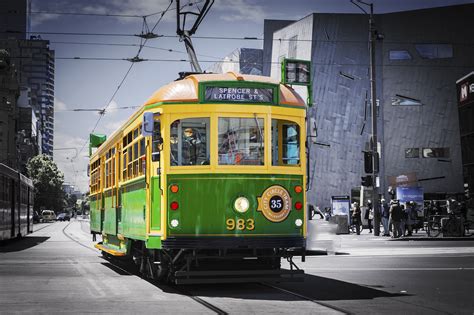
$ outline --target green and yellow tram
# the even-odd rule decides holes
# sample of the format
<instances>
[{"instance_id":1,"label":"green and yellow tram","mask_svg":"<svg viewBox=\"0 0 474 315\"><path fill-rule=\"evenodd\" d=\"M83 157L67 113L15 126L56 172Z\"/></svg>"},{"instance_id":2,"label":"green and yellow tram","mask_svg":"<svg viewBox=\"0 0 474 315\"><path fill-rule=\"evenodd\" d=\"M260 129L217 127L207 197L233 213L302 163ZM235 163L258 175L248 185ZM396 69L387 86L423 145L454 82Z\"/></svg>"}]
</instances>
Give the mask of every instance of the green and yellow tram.
<instances>
[{"instance_id":1,"label":"green and yellow tram","mask_svg":"<svg viewBox=\"0 0 474 315\"><path fill-rule=\"evenodd\" d=\"M102 234L102 242L96 245L106 256L130 257L140 266L140 270L149 277L176 283L254 281L261 279L292 279L303 274L292 261L294 256L304 256L306 232L306 181L305 130L306 108L303 100L292 88L266 77L228 73L224 74L194 74L162 87L118 130L99 146L90 159L90 206L91 232ZM285 257L290 263L290 270L281 270L279 261Z\"/></svg>"}]
</instances>

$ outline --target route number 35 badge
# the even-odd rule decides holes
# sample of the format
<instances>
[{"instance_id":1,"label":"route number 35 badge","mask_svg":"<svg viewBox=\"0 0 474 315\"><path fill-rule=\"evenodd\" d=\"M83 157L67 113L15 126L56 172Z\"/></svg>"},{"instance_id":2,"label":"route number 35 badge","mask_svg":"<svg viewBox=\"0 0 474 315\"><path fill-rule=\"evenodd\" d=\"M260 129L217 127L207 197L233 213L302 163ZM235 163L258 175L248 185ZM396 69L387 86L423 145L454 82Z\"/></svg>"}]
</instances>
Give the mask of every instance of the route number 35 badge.
<instances>
[{"instance_id":1,"label":"route number 35 badge","mask_svg":"<svg viewBox=\"0 0 474 315\"><path fill-rule=\"evenodd\" d=\"M258 197L258 206L257 211L261 211L265 217L269 220L273 222L281 222L286 219L289 214L291 207L291 199L289 194L286 189L280 186L276 185L270 187L265 190L261 197Z\"/></svg>"}]
</instances>

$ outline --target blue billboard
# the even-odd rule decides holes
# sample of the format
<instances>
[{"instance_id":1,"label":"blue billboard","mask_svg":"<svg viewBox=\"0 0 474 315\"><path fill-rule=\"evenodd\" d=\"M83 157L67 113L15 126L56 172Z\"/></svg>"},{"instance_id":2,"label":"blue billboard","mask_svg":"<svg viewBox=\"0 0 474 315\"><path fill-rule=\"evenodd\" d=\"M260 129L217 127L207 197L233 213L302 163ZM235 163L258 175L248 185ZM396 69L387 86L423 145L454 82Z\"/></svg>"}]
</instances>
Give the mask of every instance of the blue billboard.
<instances>
[{"instance_id":1,"label":"blue billboard","mask_svg":"<svg viewBox=\"0 0 474 315\"><path fill-rule=\"evenodd\" d=\"M407 207L407 203L413 201L416 203L416 206L418 217L422 217L424 213L424 205L423 188L421 187L397 187L396 192L397 198L400 202L400 204L404 204L406 208Z\"/></svg>"}]
</instances>

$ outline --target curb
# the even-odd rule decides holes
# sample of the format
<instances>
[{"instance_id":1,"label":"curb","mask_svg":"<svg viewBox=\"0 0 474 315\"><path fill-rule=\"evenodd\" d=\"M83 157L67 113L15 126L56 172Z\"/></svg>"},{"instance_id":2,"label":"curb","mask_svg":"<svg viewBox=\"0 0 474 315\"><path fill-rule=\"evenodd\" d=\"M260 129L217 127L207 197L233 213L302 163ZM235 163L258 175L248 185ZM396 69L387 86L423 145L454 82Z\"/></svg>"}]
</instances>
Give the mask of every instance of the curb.
<instances>
[{"instance_id":1,"label":"curb","mask_svg":"<svg viewBox=\"0 0 474 315\"><path fill-rule=\"evenodd\" d=\"M403 237L395 239L387 239L390 241L474 241L474 237L470 236L472 237Z\"/></svg>"}]
</instances>

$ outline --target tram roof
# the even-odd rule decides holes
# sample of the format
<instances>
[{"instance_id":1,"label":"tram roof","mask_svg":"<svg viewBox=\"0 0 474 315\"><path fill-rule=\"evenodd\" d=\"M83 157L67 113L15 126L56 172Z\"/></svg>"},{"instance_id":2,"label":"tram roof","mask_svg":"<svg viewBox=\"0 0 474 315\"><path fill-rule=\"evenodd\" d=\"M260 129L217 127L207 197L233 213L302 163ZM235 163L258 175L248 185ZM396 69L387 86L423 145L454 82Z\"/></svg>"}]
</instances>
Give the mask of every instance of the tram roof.
<instances>
[{"instance_id":1,"label":"tram roof","mask_svg":"<svg viewBox=\"0 0 474 315\"><path fill-rule=\"evenodd\" d=\"M280 83L280 82L269 77L261 76L240 74L232 72L229 72L224 74L198 74L190 75L181 80L172 82L160 88L146 101L145 105L148 105L165 102L195 102L199 101L198 87L199 83L213 81L227 81L225 82L239 81L259 83L266 83L279 85L279 97L281 105L288 105L305 107L305 101L290 87Z\"/></svg>"},{"instance_id":2,"label":"tram roof","mask_svg":"<svg viewBox=\"0 0 474 315\"><path fill-rule=\"evenodd\" d=\"M269 77L252 75L245 75L232 72L223 74L198 74L190 75L181 80L172 82L158 89L128 120L124 125L110 135L105 143L102 145L92 154L91 159L94 160L98 155L103 153L108 144L112 142L117 141L117 137L121 136L123 129L141 113L143 112L145 107L152 104L170 102L170 103L187 102L199 102L198 88L199 83L212 81L235 82L241 81L257 83L263 83L279 85L279 105L290 105L296 107L305 107L305 103L301 97L289 86L285 85L278 81Z\"/></svg>"}]
</instances>

